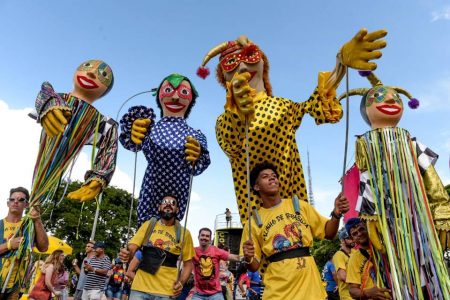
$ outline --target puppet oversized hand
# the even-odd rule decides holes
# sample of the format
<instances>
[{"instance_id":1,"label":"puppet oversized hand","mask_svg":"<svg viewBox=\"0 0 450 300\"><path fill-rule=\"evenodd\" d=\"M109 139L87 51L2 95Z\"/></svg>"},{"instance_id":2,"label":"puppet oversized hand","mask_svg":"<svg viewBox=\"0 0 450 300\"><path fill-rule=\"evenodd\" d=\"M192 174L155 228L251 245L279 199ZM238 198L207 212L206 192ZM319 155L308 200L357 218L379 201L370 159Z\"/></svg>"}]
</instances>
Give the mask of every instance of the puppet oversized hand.
<instances>
[{"instance_id":1,"label":"puppet oversized hand","mask_svg":"<svg viewBox=\"0 0 450 300\"><path fill-rule=\"evenodd\" d=\"M232 94L237 110L238 114L246 116L251 116L254 112L254 106L253 99L256 94L256 90L250 87L249 82L251 77L250 73L246 72L241 74L235 73L229 85L229 89Z\"/></svg>"},{"instance_id":2,"label":"puppet oversized hand","mask_svg":"<svg viewBox=\"0 0 450 300\"><path fill-rule=\"evenodd\" d=\"M380 239L381 231L380 226L378 220L374 221L370 220L368 221L367 222L367 229L370 241L371 241L373 247L378 251L382 253L385 253L386 251Z\"/></svg>"},{"instance_id":3,"label":"puppet oversized hand","mask_svg":"<svg viewBox=\"0 0 450 300\"><path fill-rule=\"evenodd\" d=\"M131 132L131 139L136 145L140 145L146 134L151 123L151 119L137 119L133 122Z\"/></svg>"},{"instance_id":4,"label":"puppet oversized hand","mask_svg":"<svg viewBox=\"0 0 450 300\"><path fill-rule=\"evenodd\" d=\"M340 52L340 58L343 65L360 70L375 70L377 66L375 63L368 61L379 58L383 55L380 51L375 51L386 47L386 41L381 39L387 35L387 31L383 30L379 30L374 32L368 33L367 29L361 29L350 41L343 45Z\"/></svg>"},{"instance_id":5,"label":"puppet oversized hand","mask_svg":"<svg viewBox=\"0 0 450 300\"><path fill-rule=\"evenodd\" d=\"M193 137L192 136L188 136L187 138L186 136L185 151L185 159L190 162L193 163L200 157L201 151L201 146L199 142Z\"/></svg>"},{"instance_id":6,"label":"puppet oversized hand","mask_svg":"<svg viewBox=\"0 0 450 300\"><path fill-rule=\"evenodd\" d=\"M41 123L46 133L49 137L53 137L59 134L64 132L65 128L69 121L71 116L71 111L63 110L56 108L51 110L45 114L42 118Z\"/></svg>"},{"instance_id":7,"label":"puppet oversized hand","mask_svg":"<svg viewBox=\"0 0 450 300\"><path fill-rule=\"evenodd\" d=\"M94 199L102 190L102 183L99 181L94 179L87 184L82 186L81 188L68 194L67 197L70 199L75 200L79 200L82 202L88 201Z\"/></svg>"}]
</instances>

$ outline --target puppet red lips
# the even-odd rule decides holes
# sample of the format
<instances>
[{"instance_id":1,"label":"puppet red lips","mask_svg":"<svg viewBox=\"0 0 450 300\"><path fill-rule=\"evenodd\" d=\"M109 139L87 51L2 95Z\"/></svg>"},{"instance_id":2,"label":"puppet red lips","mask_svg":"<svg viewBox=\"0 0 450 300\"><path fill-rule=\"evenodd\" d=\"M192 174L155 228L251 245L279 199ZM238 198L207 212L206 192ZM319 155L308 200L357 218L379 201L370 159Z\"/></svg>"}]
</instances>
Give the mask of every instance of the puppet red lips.
<instances>
[{"instance_id":1,"label":"puppet red lips","mask_svg":"<svg viewBox=\"0 0 450 300\"><path fill-rule=\"evenodd\" d=\"M186 106L180 103L168 102L166 103L164 103L164 105L170 112L175 113L182 111L185 107Z\"/></svg>"},{"instance_id":2,"label":"puppet red lips","mask_svg":"<svg viewBox=\"0 0 450 300\"><path fill-rule=\"evenodd\" d=\"M383 105L375 107L381 112L388 115L394 115L398 114L401 110L401 109L399 106L395 105Z\"/></svg>"},{"instance_id":3,"label":"puppet red lips","mask_svg":"<svg viewBox=\"0 0 450 300\"><path fill-rule=\"evenodd\" d=\"M82 87L86 89L94 89L99 87L94 81L84 76L79 76L81 75L77 76L77 81L80 85Z\"/></svg>"}]
</instances>

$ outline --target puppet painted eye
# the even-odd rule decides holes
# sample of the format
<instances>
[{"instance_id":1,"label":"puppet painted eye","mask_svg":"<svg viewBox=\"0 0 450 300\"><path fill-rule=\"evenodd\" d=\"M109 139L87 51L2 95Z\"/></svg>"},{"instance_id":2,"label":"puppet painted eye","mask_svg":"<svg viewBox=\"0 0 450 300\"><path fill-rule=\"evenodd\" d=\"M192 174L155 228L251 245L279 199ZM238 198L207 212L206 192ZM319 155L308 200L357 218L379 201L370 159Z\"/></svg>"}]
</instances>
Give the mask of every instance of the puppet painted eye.
<instances>
[{"instance_id":1,"label":"puppet painted eye","mask_svg":"<svg viewBox=\"0 0 450 300\"><path fill-rule=\"evenodd\" d=\"M105 71L104 70L101 74L105 77L109 74Z\"/></svg>"},{"instance_id":2,"label":"puppet painted eye","mask_svg":"<svg viewBox=\"0 0 450 300\"><path fill-rule=\"evenodd\" d=\"M180 93L183 95L187 95L185 96L190 95L190 90L187 88L182 88L180 91Z\"/></svg>"},{"instance_id":3,"label":"puppet painted eye","mask_svg":"<svg viewBox=\"0 0 450 300\"><path fill-rule=\"evenodd\" d=\"M229 64L234 64L236 62L236 58L232 57L234 58L231 58L226 61L226 64L231 65Z\"/></svg>"},{"instance_id":4,"label":"puppet painted eye","mask_svg":"<svg viewBox=\"0 0 450 300\"><path fill-rule=\"evenodd\" d=\"M168 86L164 88L164 93L171 93L173 90L173 88Z\"/></svg>"},{"instance_id":5,"label":"puppet painted eye","mask_svg":"<svg viewBox=\"0 0 450 300\"><path fill-rule=\"evenodd\" d=\"M85 67L90 67L91 65L91 63L89 62L87 62L82 65Z\"/></svg>"}]
</instances>

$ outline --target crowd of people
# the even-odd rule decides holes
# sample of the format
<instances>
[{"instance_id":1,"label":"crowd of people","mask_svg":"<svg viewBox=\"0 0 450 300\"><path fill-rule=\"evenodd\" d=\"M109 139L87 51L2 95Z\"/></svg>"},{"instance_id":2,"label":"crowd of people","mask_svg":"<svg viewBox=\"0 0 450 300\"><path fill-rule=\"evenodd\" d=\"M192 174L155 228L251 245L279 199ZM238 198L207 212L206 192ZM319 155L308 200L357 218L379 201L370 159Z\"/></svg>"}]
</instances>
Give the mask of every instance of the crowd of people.
<instances>
[{"instance_id":1,"label":"crowd of people","mask_svg":"<svg viewBox=\"0 0 450 300\"><path fill-rule=\"evenodd\" d=\"M144 176L137 209L137 232L113 260L105 254L106 244L102 241L87 241L83 260L72 260L72 271L65 268L63 251L55 249L44 262L35 264L33 282L26 295L32 300L67 299L69 284L74 287L73 300L127 299L140 300L191 299L196 300L232 300L240 296L246 299L396 299L395 294L409 295L410 290L397 284L400 273L393 279L380 277L390 275L390 267L380 258L383 254L380 247L373 251L367 228L380 223L374 209L362 219L349 219L338 235L342 247L335 253L330 253L321 276L311 250L314 239L335 239L342 217L351 208L347 199L342 192L335 198L329 217L322 216L309 202L295 135L305 114L310 114L318 124L338 122L342 116L342 109L336 95L336 89L347 68L374 69L375 65L368 61L382 56L378 50L385 46L385 31L369 33L362 30L341 48L334 71L319 73L318 86L306 102L295 103L288 99L273 96L268 74L268 60L264 53L245 36L213 48L204 59L202 67L214 56L220 54L217 76L220 83L227 88L225 111L216 121L217 142L230 159L238 207L243 229L239 253L232 253L225 247L212 246L212 230L205 227L198 231L198 246L194 247L192 233L179 223L187 213L193 176L200 175L211 164L205 136L201 131L191 128L186 121L198 95L190 79L179 74L172 74L164 78L155 92L157 105L161 110L161 119L157 121L153 109L143 106L132 107L120 120L121 133L118 137L118 124L94 111L91 117L83 111L93 110L90 104L110 90L114 82L111 68L102 61L92 60L84 63L75 71L75 90L66 96L55 93L49 83L44 83L37 102L38 121L43 125L43 141L59 141L53 138L66 132L66 126L72 117L77 123L71 128L78 138L61 139L48 154L45 142L41 144L41 156L52 160L56 149L68 155L59 169L48 169L44 160L39 161L38 175L56 175L43 178L51 185L69 164L72 155L93 138L99 149L92 170L88 171L86 181L80 189L68 194L68 198L83 201L92 200L107 186L114 172L118 139L124 148L134 152L142 150L149 163ZM28 273L28 262L22 258L24 241L43 252L48 249L49 241L37 207L46 199L38 199L35 189L48 186L33 186L32 202L28 191L22 187L11 189L8 201L8 214L0 223L1 300L16 300L23 291L22 280ZM450 282L441 260L435 232L430 219L422 227L428 231L423 236L429 239L438 281L427 269L433 269L421 259L413 266L422 268L404 280L415 280L412 292L418 295L439 295L438 299L449 299ZM398 94L377 85L377 91L364 96L361 107L364 111L394 115L386 103L401 103ZM439 222L441 233L446 235L445 208L449 199L447 194L432 206ZM399 238L397 226L378 234L383 236L385 246L393 241L384 238L392 231ZM233 227L231 210L225 210L226 228ZM229 269L229 262L240 266L234 275ZM89 124L87 133L80 132L80 123ZM76 141L79 147L74 151L68 151L70 144ZM373 208L370 199L363 198L366 207ZM381 273L376 268L382 264L387 267ZM24 221L23 212L31 206ZM421 214L408 214L418 220ZM398 258L390 252L390 261ZM418 230L413 225L404 228Z\"/></svg>"}]
</instances>

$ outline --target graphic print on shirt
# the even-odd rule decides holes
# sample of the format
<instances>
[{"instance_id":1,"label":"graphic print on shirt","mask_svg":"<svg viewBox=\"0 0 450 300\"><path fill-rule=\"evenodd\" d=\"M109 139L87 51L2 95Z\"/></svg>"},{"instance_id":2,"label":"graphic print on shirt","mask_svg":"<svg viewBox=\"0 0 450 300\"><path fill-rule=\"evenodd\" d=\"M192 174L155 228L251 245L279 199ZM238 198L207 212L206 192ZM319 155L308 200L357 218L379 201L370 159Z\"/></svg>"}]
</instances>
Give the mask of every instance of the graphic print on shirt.
<instances>
[{"instance_id":1,"label":"graphic print on shirt","mask_svg":"<svg viewBox=\"0 0 450 300\"><path fill-rule=\"evenodd\" d=\"M290 224L285 225L283 229L285 235L281 234L276 234L273 239L272 243L275 254L276 253L293 249L303 247L301 226L299 221L297 221Z\"/></svg>"},{"instance_id":2,"label":"graphic print on shirt","mask_svg":"<svg viewBox=\"0 0 450 300\"><path fill-rule=\"evenodd\" d=\"M149 241L149 245L170 252L175 253L179 253L181 249L179 244L176 243L176 238L169 232L162 230L156 230L152 233L156 233L159 235L164 235L164 238L157 238L157 239L153 241Z\"/></svg>"},{"instance_id":3,"label":"graphic print on shirt","mask_svg":"<svg viewBox=\"0 0 450 300\"><path fill-rule=\"evenodd\" d=\"M212 258L208 256L204 255L202 255L199 260L200 271L200 275L202 279L207 280L212 279L210 278L215 278L215 266L214 266Z\"/></svg>"}]
</instances>

